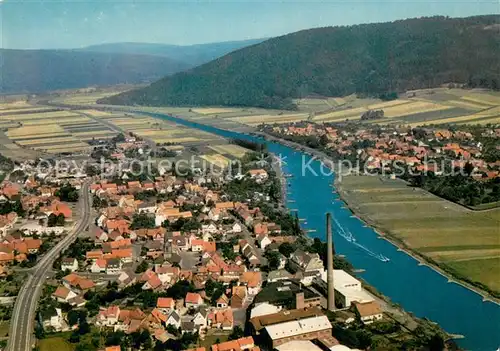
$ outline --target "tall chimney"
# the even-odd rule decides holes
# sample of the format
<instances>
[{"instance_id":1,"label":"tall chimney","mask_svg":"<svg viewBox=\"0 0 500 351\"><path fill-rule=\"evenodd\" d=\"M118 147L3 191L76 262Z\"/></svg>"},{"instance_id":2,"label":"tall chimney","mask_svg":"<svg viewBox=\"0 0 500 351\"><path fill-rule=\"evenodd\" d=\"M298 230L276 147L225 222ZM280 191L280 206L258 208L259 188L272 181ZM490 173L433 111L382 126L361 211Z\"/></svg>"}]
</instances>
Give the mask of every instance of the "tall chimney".
<instances>
[{"instance_id":1,"label":"tall chimney","mask_svg":"<svg viewBox=\"0 0 500 351\"><path fill-rule=\"evenodd\" d=\"M334 248L333 241L332 229L331 218L331 213L326 213L326 224L327 246L327 286L328 290L327 303L327 308L330 312L335 310L335 295L334 286L333 263L333 252Z\"/></svg>"}]
</instances>

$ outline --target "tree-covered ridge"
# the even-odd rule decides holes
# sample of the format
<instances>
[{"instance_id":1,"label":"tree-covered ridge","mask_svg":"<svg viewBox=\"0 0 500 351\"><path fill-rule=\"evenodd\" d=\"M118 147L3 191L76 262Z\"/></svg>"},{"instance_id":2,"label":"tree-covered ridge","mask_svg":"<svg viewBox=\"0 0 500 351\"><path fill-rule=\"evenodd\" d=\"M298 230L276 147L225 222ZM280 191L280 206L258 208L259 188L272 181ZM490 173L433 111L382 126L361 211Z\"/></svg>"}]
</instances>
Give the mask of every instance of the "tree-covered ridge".
<instances>
[{"instance_id":1,"label":"tree-covered ridge","mask_svg":"<svg viewBox=\"0 0 500 351\"><path fill-rule=\"evenodd\" d=\"M310 29L271 39L259 44L241 49L199 67L167 77L145 88L104 99L100 102L113 104L172 105L199 106L204 105L254 106L272 108L296 108L291 99L314 94L329 96L343 96L355 93L362 95L379 95L412 89L432 87L451 82L482 84L498 87L500 72L498 24L500 15L463 18L436 17L404 20L384 23Z\"/></svg>"}]
</instances>

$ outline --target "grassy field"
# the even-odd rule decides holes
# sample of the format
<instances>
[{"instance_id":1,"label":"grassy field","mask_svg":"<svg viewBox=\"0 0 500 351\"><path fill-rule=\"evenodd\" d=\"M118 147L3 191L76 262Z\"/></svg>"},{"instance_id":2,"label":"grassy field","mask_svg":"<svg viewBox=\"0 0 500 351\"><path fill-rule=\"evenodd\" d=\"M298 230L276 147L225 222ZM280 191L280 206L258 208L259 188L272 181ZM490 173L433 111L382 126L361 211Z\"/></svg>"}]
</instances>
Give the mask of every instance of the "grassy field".
<instances>
[{"instance_id":1,"label":"grassy field","mask_svg":"<svg viewBox=\"0 0 500 351\"><path fill-rule=\"evenodd\" d=\"M4 337L8 336L9 329L9 325L10 325L9 321L0 321L0 338L4 338Z\"/></svg>"},{"instance_id":2,"label":"grassy field","mask_svg":"<svg viewBox=\"0 0 500 351\"><path fill-rule=\"evenodd\" d=\"M415 189L398 180L391 180L367 176L349 176L343 178L338 187L343 197L354 211L369 223L373 224L383 232L401 241L409 248L435 261L452 269L476 282L483 284L492 290L500 292L500 281L497 277L500 257L500 241L499 237L500 219L500 209L485 211L472 211L453 203L449 202L420 189Z\"/></svg>"},{"instance_id":3,"label":"grassy field","mask_svg":"<svg viewBox=\"0 0 500 351\"><path fill-rule=\"evenodd\" d=\"M63 338L61 337L51 337L53 338L49 338L43 339L38 341L38 344L40 351L72 351L74 350L73 346L69 343Z\"/></svg>"},{"instance_id":4,"label":"grassy field","mask_svg":"<svg viewBox=\"0 0 500 351\"><path fill-rule=\"evenodd\" d=\"M193 108L192 111L193 112L204 115L214 114L218 114L229 113L233 112L236 110L229 108L212 108L206 107L208 108Z\"/></svg>"},{"instance_id":5,"label":"grassy field","mask_svg":"<svg viewBox=\"0 0 500 351\"><path fill-rule=\"evenodd\" d=\"M200 340L200 347L204 347L208 349L214 344L219 343L221 343L227 341L229 336L229 332L224 334L211 334L206 336L204 340Z\"/></svg>"},{"instance_id":6,"label":"grassy field","mask_svg":"<svg viewBox=\"0 0 500 351\"><path fill-rule=\"evenodd\" d=\"M268 124L296 122L297 121L306 120L309 118L309 114L286 114L278 115L280 114L273 115L269 114L263 115L254 115L233 117L229 118L230 120L241 123L249 125L254 126L264 123Z\"/></svg>"}]
</instances>

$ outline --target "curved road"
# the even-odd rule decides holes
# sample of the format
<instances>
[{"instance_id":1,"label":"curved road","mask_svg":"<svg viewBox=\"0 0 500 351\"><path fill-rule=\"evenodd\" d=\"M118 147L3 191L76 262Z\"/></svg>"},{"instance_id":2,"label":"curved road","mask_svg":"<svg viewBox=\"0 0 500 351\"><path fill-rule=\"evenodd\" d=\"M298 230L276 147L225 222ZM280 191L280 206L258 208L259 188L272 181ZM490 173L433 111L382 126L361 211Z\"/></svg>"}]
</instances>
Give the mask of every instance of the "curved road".
<instances>
[{"instance_id":1,"label":"curved road","mask_svg":"<svg viewBox=\"0 0 500 351\"><path fill-rule=\"evenodd\" d=\"M86 182L82 187L81 206L82 216L72 231L45 255L34 268L30 275L18 294L11 318L7 351L32 351L32 337L36 308L39 297L41 293L48 272L52 267L53 262L59 255L64 250L77 238L78 234L86 228L89 223L90 213L89 187Z\"/></svg>"}]
</instances>

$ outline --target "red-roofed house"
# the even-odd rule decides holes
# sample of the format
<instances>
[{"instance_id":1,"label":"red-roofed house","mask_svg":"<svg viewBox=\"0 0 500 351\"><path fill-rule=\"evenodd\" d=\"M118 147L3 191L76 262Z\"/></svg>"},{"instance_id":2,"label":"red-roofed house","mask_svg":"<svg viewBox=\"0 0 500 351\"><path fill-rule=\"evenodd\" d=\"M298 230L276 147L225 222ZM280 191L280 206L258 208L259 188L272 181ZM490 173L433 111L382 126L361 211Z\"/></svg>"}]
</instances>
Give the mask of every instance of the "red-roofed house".
<instances>
[{"instance_id":1,"label":"red-roofed house","mask_svg":"<svg viewBox=\"0 0 500 351\"><path fill-rule=\"evenodd\" d=\"M163 312L168 314L169 313L175 308L175 302L173 298L167 298L159 297L157 301L157 303L156 307L162 311Z\"/></svg>"},{"instance_id":2,"label":"red-roofed house","mask_svg":"<svg viewBox=\"0 0 500 351\"><path fill-rule=\"evenodd\" d=\"M195 308L200 306L203 304L203 300L200 294L196 293L189 292L186 294L185 301L185 305L187 308L191 307L195 307Z\"/></svg>"}]
</instances>

